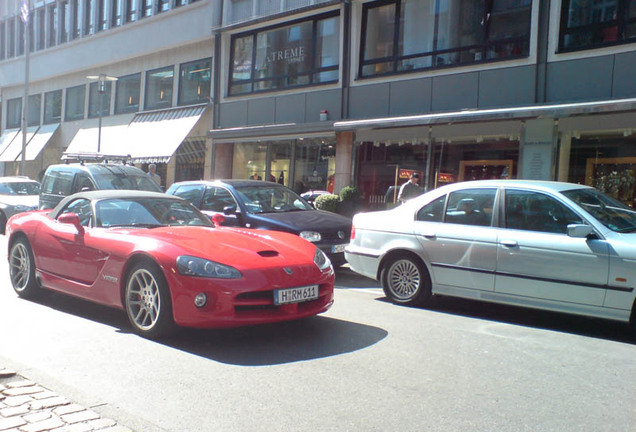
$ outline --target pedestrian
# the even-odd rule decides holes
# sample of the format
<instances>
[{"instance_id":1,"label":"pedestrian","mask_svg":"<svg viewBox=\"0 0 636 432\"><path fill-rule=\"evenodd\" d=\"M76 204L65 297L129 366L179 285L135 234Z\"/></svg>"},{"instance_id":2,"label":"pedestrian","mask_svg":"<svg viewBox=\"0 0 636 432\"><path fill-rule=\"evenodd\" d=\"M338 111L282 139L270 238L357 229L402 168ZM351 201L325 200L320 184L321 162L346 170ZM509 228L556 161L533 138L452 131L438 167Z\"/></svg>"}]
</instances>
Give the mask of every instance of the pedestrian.
<instances>
[{"instance_id":1,"label":"pedestrian","mask_svg":"<svg viewBox=\"0 0 636 432\"><path fill-rule=\"evenodd\" d=\"M161 178L156 172L156 168L157 168L155 163L152 163L148 165L148 171L147 175L158 185L161 186Z\"/></svg>"},{"instance_id":2,"label":"pedestrian","mask_svg":"<svg viewBox=\"0 0 636 432\"><path fill-rule=\"evenodd\" d=\"M419 174L415 173L410 175L409 180L402 185L399 190L398 197L399 202L403 203L410 199L420 195L422 192L422 190L418 184L419 182Z\"/></svg>"}]
</instances>

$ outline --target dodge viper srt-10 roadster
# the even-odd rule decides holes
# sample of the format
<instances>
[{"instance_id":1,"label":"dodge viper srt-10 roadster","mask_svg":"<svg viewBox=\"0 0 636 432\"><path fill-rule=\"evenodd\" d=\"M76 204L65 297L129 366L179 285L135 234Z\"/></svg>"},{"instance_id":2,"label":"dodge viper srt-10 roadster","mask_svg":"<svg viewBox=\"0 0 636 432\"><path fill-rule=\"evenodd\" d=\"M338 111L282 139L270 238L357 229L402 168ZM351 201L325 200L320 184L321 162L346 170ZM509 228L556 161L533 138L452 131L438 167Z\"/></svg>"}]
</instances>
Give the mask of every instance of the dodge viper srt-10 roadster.
<instances>
[{"instance_id":1,"label":"dodge viper srt-10 roadster","mask_svg":"<svg viewBox=\"0 0 636 432\"><path fill-rule=\"evenodd\" d=\"M21 213L11 218L7 224L8 256L12 286L20 297L33 298L44 289L53 290L105 305L125 310L134 331L145 337L156 338L168 335L178 326L204 328L229 327L277 322L309 317L326 311L333 304L334 270L327 256L313 244L293 234L274 231L221 227L221 220L213 222L184 199L155 192L109 190L84 192L66 197L52 210Z\"/></svg>"}]
</instances>

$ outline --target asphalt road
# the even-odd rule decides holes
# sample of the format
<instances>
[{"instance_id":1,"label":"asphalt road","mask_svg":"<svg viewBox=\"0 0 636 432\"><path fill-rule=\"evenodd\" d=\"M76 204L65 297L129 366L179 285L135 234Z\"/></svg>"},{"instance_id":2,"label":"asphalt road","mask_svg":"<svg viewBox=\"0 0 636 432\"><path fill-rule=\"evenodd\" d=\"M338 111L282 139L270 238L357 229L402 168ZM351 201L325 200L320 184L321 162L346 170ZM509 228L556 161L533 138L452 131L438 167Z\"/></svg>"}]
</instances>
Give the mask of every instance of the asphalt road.
<instances>
[{"instance_id":1,"label":"asphalt road","mask_svg":"<svg viewBox=\"0 0 636 432\"><path fill-rule=\"evenodd\" d=\"M628 339L627 326L601 321L451 299L440 299L429 309L398 307L386 302L377 284L343 269L338 271L335 307L322 316L298 322L228 330L185 330L172 340L162 343L146 340L131 333L124 313L52 293L35 302L17 299L7 276L5 237L0 242L0 286L0 363L43 385L138 432L291 431L609 431L636 431L636 345Z\"/></svg>"}]
</instances>

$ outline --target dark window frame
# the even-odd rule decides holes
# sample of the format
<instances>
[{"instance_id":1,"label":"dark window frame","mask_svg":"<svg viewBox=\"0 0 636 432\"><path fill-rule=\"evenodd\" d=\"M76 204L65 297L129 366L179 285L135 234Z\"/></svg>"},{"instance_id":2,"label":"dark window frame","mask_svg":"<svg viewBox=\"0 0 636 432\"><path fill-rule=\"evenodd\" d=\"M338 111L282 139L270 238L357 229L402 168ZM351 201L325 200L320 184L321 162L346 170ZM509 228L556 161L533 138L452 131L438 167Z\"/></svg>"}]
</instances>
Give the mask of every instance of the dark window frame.
<instances>
[{"instance_id":1,"label":"dark window frame","mask_svg":"<svg viewBox=\"0 0 636 432\"><path fill-rule=\"evenodd\" d=\"M315 82L313 78L321 73L333 71L340 71L340 60L336 66L320 67L316 67L316 63L315 59L317 46L318 22L324 20L341 16L340 11L336 10L323 14L287 22L277 25L261 28L255 30L232 35L230 45L230 57L227 95L234 96L281 91L300 88L337 83L339 79ZM312 33L310 67L307 71L301 74L291 75L283 75L271 76L264 78L254 78L256 74L254 68L256 64L257 48L257 35L280 28L288 27L305 22L312 22ZM251 70L249 79L237 80L233 80L233 71L235 48L235 41L242 38L251 37L252 37ZM293 77L302 77L306 75L309 79L309 84L300 84L271 89L255 90L255 86L260 82L269 81ZM249 85L251 90L240 92L232 92L232 88L239 85ZM339 43L339 58L341 53Z\"/></svg>"},{"instance_id":2,"label":"dark window frame","mask_svg":"<svg viewBox=\"0 0 636 432\"><path fill-rule=\"evenodd\" d=\"M394 75L431 70L461 67L468 65L506 61L529 57L532 9L532 3L530 1L528 26L526 36L500 39L489 39L490 19L492 15L494 4L493 0L484 2L483 20L486 24L483 28L483 43L446 49L436 49L437 41L437 23L433 29L434 44L432 51L422 51L414 54L398 55L400 38L400 15L402 0L380 0L382 1L364 3L362 11L358 74L360 79ZM395 3L395 11L392 55L384 57L365 60L365 55L369 10L385 6ZM495 58L488 58L488 50L500 44L509 44L512 43L521 43L525 49L519 54ZM438 64L437 58L445 55L465 52L477 49L481 54L481 59L447 64ZM427 57L431 57L431 66L423 67L416 67L406 70L399 70L398 65L400 61ZM392 62L392 71L374 74L364 74L364 66ZM438 6L440 0L436 0L436 11Z\"/></svg>"},{"instance_id":3,"label":"dark window frame","mask_svg":"<svg viewBox=\"0 0 636 432\"><path fill-rule=\"evenodd\" d=\"M561 12L557 53L562 53L580 51L627 44L636 42L636 33L630 38L626 36L626 29L630 26L636 27L636 13L633 18L626 17L628 4L631 0L617 0L617 7L614 19L601 22L568 27L568 23L571 0L563 0L561 6ZM565 46L566 36L584 35L586 33L600 37L595 41L590 41L590 45ZM607 38L606 33L612 35Z\"/></svg>"}]
</instances>

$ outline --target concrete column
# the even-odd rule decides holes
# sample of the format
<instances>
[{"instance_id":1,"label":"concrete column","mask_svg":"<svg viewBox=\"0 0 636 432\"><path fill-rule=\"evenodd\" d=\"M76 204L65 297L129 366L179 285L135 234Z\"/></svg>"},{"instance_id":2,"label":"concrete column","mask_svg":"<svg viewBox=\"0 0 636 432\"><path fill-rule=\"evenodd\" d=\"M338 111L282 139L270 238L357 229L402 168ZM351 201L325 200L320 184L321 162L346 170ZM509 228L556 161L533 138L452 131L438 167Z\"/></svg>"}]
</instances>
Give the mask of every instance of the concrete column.
<instances>
[{"instance_id":1,"label":"concrete column","mask_svg":"<svg viewBox=\"0 0 636 432\"><path fill-rule=\"evenodd\" d=\"M572 137L570 133L566 133L561 135L560 142L558 164L557 181L567 182L569 177L570 154L571 152L571 141Z\"/></svg>"},{"instance_id":2,"label":"concrete column","mask_svg":"<svg viewBox=\"0 0 636 432\"><path fill-rule=\"evenodd\" d=\"M354 133L350 131L342 132L336 134L336 153L334 193L339 194L340 190L346 186L351 185L353 148L354 137Z\"/></svg>"},{"instance_id":3,"label":"concrete column","mask_svg":"<svg viewBox=\"0 0 636 432\"><path fill-rule=\"evenodd\" d=\"M214 179L228 179L232 178L233 158L234 143L215 143L214 166Z\"/></svg>"},{"instance_id":4,"label":"concrete column","mask_svg":"<svg viewBox=\"0 0 636 432\"><path fill-rule=\"evenodd\" d=\"M214 144L212 138L206 137L205 151L204 168L203 179L214 179L214 172L213 165L215 144Z\"/></svg>"}]
</instances>

